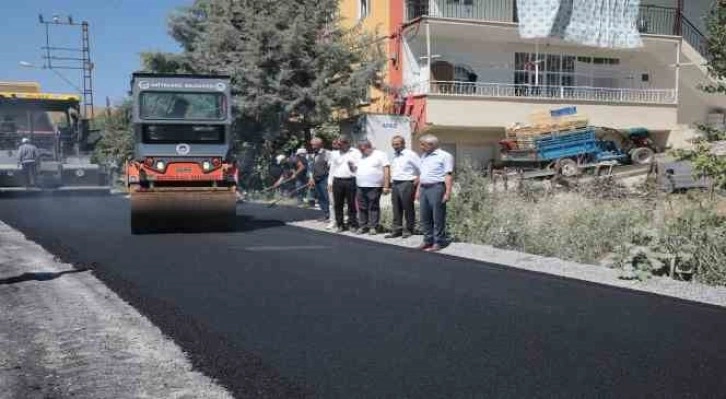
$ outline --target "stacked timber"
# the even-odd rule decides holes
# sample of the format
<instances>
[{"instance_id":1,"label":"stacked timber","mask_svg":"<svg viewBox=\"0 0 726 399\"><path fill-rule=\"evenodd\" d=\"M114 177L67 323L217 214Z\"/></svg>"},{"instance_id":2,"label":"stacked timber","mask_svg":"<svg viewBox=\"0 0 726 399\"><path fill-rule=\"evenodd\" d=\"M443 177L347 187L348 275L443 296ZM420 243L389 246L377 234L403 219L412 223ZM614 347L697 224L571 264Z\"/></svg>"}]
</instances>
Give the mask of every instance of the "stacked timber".
<instances>
[{"instance_id":1,"label":"stacked timber","mask_svg":"<svg viewBox=\"0 0 726 399\"><path fill-rule=\"evenodd\" d=\"M575 106L548 110L537 110L531 113L529 117L529 123L525 125L517 123L505 129L507 138L521 141L524 146L527 141L532 141L538 136L546 134L559 133L564 133L570 131L587 127L589 123L589 118L585 115L578 113Z\"/></svg>"}]
</instances>

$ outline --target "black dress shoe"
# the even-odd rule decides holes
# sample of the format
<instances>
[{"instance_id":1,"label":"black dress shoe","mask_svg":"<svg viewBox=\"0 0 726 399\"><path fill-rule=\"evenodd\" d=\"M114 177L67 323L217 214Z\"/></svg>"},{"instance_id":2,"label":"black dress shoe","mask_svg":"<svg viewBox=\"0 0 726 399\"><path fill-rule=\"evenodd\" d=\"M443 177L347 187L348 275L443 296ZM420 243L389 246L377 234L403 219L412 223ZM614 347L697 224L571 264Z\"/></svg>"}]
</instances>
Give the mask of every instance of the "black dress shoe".
<instances>
[{"instance_id":1,"label":"black dress shoe","mask_svg":"<svg viewBox=\"0 0 726 399\"><path fill-rule=\"evenodd\" d=\"M384 236L384 238L388 238L387 239L400 237L403 235L399 232L395 233L391 233Z\"/></svg>"},{"instance_id":2,"label":"black dress shoe","mask_svg":"<svg viewBox=\"0 0 726 399\"><path fill-rule=\"evenodd\" d=\"M407 232L403 232L401 236L403 238L407 238L412 236L412 234L410 232L406 231Z\"/></svg>"}]
</instances>

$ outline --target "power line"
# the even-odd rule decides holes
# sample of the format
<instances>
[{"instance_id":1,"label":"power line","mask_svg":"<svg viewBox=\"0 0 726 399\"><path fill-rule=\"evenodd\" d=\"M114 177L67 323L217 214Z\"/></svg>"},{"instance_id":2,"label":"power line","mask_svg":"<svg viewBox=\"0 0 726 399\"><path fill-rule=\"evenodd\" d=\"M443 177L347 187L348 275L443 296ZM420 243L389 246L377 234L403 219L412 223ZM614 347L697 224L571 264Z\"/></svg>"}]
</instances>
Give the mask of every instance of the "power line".
<instances>
[{"instance_id":1,"label":"power line","mask_svg":"<svg viewBox=\"0 0 726 399\"><path fill-rule=\"evenodd\" d=\"M78 70L82 71L82 88L80 91L83 97L83 117L87 119L94 117L93 85L93 65L90 54L90 38L89 25L87 21L83 21L79 23L75 22L70 14L63 18L56 14L52 16L51 20L47 20L41 13L38 16L39 23L45 26L46 40L45 45L40 48L45 51L43 56L44 62L43 68L50 69L65 81L70 84L71 83L55 70L60 69ZM81 47L51 46L51 37L50 32L51 26L64 26L81 27ZM82 53L80 58L67 55L68 54L56 54L59 52L69 52ZM77 85L70 85L77 89Z\"/></svg>"}]
</instances>

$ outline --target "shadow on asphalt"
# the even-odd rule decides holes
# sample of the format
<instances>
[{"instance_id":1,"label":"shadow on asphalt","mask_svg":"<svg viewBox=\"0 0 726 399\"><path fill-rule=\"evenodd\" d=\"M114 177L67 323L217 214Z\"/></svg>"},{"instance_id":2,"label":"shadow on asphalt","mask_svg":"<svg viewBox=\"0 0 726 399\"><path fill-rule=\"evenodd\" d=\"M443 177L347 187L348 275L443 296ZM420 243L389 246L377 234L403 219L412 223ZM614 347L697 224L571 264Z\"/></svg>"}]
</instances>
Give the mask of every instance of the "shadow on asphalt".
<instances>
[{"instance_id":1,"label":"shadow on asphalt","mask_svg":"<svg viewBox=\"0 0 726 399\"><path fill-rule=\"evenodd\" d=\"M222 233L237 232L247 232L264 229L284 226L285 222L280 220L266 219L259 219L246 215L237 215L235 219L232 223L211 223L187 220L176 220L165 222L163 221L153 226L147 227L135 234L137 235L166 234L196 234L220 232Z\"/></svg>"},{"instance_id":2,"label":"shadow on asphalt","mask_svg":"<svg viewBox=\"0 0 726 399\"><path fill-rule=\"evenodd\" d=\"M27 272L20 275L2 279L0 279L0 285L9 285L23 282L32 281L48 281L56 279L60 277L65 274L79 273L85 271L92 270L89 268L85 268L81 269L76 269L68 270L60 272Z\"/></svg>"}]
</instances>

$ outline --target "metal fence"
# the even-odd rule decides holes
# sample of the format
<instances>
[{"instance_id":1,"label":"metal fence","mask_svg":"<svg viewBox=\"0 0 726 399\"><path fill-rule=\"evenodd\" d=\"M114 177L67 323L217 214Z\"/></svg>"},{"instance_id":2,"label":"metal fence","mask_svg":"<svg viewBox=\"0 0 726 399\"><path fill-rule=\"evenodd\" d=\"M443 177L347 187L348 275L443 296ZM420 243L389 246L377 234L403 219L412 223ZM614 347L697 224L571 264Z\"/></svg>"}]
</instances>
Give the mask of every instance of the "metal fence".
<instances>
[{"instance_id":1,"label":"metal fence","mask_svg":"<svg viewBox=\"0 0 726 399\"><path fill-rule=\"evenodd\" d=\"M483 97L499 98L544 99L574 101L587 101L609 103L658 104L676 104L676 92L672 89L641 89L619 88L607 88L576 86L538 86L525 84L488 83L474 82L434 81L428 83L423 83L409 88L410 94L432 94L454 96Z\"/></svg>"},{"instance_id":2,"label":"metal fence","mask_svg":"<svg viewBox=\"0 0 726 399\"><path fill-rule=\"evenodd\" d=\"M406 0L406 14L409 21L423 16L443 18L507 22L516 22L515 0L463 0L454 2L449 0L440 0L436 1L422 0Z\"/></svg>"}]
</instances>

